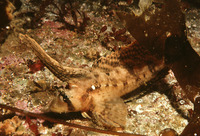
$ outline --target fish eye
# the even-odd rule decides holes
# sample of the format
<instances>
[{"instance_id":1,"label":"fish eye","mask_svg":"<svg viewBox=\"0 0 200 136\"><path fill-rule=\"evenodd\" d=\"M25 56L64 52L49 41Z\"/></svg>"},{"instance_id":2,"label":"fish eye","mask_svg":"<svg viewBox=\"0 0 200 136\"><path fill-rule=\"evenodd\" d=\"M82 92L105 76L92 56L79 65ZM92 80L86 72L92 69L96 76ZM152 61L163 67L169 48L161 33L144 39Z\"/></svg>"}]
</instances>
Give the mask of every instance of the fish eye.
<instances>
[{"instance_id":1,"label":"fish eye","mask_svg":"<svg viewBox=\"0 0 200 136\"><path fill-rule=\"evenodd\" d=\"M59 96L62 97L61 99L64 103L68 105L68 111L74 111L75 107L74 109L74 106L69 98L64 92L60 92Z\"/></svg>"},{"instance_id":2,"label":"fish eye","mask_svg":"<svg viewBox=\"0 0 200 136\"><path fill-rule=\"evenodd\" d=\"M62 97L62 100L67 103L69 103L69 101L70 101L68 97L64 92L60 92L59 96Z\"/></svg>"}]
</instances>

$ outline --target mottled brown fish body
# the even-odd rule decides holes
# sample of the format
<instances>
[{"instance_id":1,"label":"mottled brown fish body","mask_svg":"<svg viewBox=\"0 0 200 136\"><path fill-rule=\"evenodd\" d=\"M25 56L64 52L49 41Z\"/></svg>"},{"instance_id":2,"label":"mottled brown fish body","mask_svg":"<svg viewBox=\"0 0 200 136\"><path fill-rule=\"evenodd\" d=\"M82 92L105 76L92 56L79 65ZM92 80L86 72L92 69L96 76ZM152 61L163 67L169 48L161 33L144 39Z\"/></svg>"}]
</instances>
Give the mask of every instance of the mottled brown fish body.
<instances>
[{"instance_id":1,"label":"mottled brown fish body","mask_svg":"<svg viewBox=\"0 0 200 136\"><path fill-rule=\"evenodd\" d=\"M155 77L158 72L164 68L164 64L162 60L158 60L136 42L134 42L128 46L124 47L120 50L112 53L109 55L98 60L90 70L86 70L77 68L64 67L46 53L35 40L27 36L20 34L20 38L30 47L40 59L49 69L56 76L63 81L67 81L70 87L65 92L65 96L59 98L55 98L51 103L48 110L51 111L60 113L65 112L74 112L78 111L87 112L91 112L97 123L103 126L112 127L121 127L125 126L127 113L126 106L123 101L120 97L127 94L131 92L143 84Z\"/></svg>"}]
</instances>

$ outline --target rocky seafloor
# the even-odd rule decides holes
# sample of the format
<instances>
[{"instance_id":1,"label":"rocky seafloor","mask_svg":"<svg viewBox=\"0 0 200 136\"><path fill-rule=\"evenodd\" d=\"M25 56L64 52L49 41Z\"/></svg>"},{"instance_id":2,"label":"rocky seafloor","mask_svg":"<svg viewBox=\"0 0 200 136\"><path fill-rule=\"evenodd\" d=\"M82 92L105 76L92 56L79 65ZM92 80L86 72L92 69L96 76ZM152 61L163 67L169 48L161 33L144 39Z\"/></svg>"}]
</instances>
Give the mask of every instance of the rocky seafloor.
<instances>
[{"instance_id":1,"label":"rocky seafloor","mask_svg":"<svg viewBox=\"0 0 200 136\"><path fill-rule=\"evenodd\" d=\"M69 30L69 28L61 29L62 22L56 21L56 16L57 10L50 6L43 17L37 27L32 28L30 23L33 18L24 13L40 9L28 0L22 0L22 5L20 9L14 13L15 17L10 23L10 33L5 41L1 46L0 51L0 103L7 104L17 108L36 113L41 113L43 108L47 106L48 104L57 93L53 86L60 87L66 85L59 80L46 68L39 63L38 59L30 49L21 43L18 37L19 33L27 34L37 41L48 54L59 62L66 66L87 68L92 66L93 62L97 59L108 54L112 51L124 46L128 45L133 38L112 11L121 8L125 11L131 9L135 11L137 7L129 1L83 1L73 2L74 11L77 17L74 17L70 12L65 18L70 24L74 24L76 20L80 24L84 18L77 12L86 13L88 20L84 25L83 32L77 24L74 30ZM124 132L144 135L155 136L159 135L160 131L170 127L180 134L188 122L187 118L193 106L189 101L182 98L182 92L171 70L168 75L158 83L158 87L154 88L148 93L135 99L135 97L125 100L128 107L128 111L127 124ZM59 124L55 124L38 119L31 119L31 123L36 125L30 126L30 118L18 114L14 114L12 111L1 109L0 121L0 134L11 135L36 135L38 132L41 136L58 135L76 135L80 136L105 135L98 133L70 127ZM200 54L200 41L199 37L200 19L200 10L194 8L186 12L186 23L188 31L188 37L194 49ZM87 119L74 119L68 121L73 123L91 127L98 127ZM178 104L173 104L170 91L177 96L176 103ZM38 64L39 71L37 71L34 64ZM120 34L116 38L116 32ZM167 82L168 86L165 86ZM169 91L167 93L163 91Z\"/></svg>"}]
</instances>

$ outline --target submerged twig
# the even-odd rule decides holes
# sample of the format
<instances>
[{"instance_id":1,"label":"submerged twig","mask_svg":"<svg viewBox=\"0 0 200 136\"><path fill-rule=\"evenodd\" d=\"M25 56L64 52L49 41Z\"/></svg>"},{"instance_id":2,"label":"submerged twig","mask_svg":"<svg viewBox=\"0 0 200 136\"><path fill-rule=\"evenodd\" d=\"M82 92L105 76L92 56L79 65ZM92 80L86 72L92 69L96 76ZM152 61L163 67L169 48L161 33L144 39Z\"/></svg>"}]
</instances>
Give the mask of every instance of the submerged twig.
<instances>
[{"instance_id":1,"label":"submerged twig","mask_svg":"<svg viewBox=\"0 0 200 136\"><path fill-rule=\"evenodd\" d=\"M80 125L67 122L64 120L51 118L43 114L33 113L26 111L13 107L3 104L0 104L0 108L2 108L10 110L16 112L18 112L24 115L32 117L36 117L36 118L45 120L50 122L66 125L70 127L82 129L89 131L92 131L100 133L108 134L112 135L127 136L144 136L142 135L133 134L127 133L118 132L107 130L105 130L94 128L83 126Z\"/></svg>"}]
</instances>

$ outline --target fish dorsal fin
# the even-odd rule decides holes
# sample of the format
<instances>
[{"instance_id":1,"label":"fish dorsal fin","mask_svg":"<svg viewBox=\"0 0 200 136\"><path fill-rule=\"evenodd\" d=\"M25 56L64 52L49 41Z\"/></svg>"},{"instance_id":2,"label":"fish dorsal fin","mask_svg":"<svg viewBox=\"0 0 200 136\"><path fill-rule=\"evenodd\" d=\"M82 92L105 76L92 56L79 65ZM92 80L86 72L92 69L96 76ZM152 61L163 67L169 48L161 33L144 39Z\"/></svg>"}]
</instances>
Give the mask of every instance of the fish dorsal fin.
<instances>
[{"instance_id":1,"label":"fish dorsal fin","mask_svg":"<svg viewBox=\"0 0 200 136\"><path fill-rule=\"evenodd\" d=\"M119 54L116 50L116 52L112 52L111 54L106 56L107 57L102 57L96 61L94 62L93 67L93 68L97 68L102 70L106 72L109 72L110 71L115 67L120 65L119 58Z\"/></svg>"},{"instance_id":2,"label":"fish dorsal fin","mask_svg":"<svg viewBox=\"0 0 200 136\"><path fill-rule=\"evenodd\" d=\"M145 47L141 45L136 41L133 42L133 43L128 46L124 47L123 46L119 52L120 55L119 56L120 64L127 68L131 70L142 68L145 66L149 65L154 66L161 63L162 61L162 57L161 59L157 59L152 53L148 51Z\"/></svg>"},{"instance_id":3,"label":"fish dorsal fin","mask_svg":"<svg viewBox=\"0 0 200 136\"><path fill-rule=\"evenodd\" d=\"M94 119L94 120L98 125L103 126L109 128L114 128L112 127L119 128L124 128L126 124L127 112L127 107L126 105L121 98L116 98L108 101L104 101L97 104L92 111L92 116Z\"/></svg>"},{"instance_id":4,"label":"fish dorsal fin","mask_svg":"<svg viewBox=\"0 0 200 136\"><path fill-rule=\"evenodd\" d=\"M162 58L160 59L158 59L150 52L143 46L138 43L137 41L133 41L132 43L126 46L115 52L112 52L111 54L101 58L94 63L93 68L98 68L106 72L108 72L112 70L118 66L127 68L130 70L138 69L143 67L147 65L155 66L156 65L162 63Z\"/></svg>"}]
</instances>

